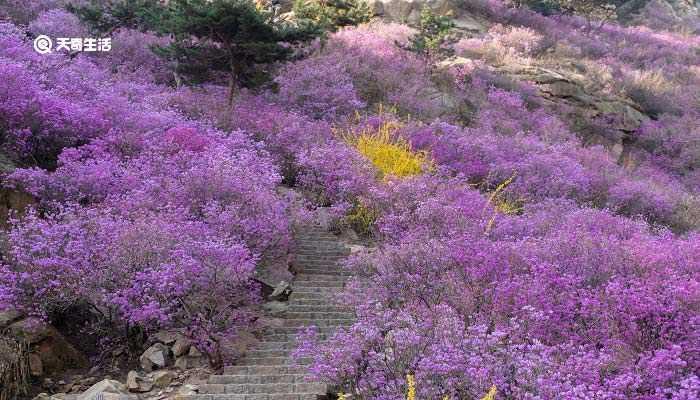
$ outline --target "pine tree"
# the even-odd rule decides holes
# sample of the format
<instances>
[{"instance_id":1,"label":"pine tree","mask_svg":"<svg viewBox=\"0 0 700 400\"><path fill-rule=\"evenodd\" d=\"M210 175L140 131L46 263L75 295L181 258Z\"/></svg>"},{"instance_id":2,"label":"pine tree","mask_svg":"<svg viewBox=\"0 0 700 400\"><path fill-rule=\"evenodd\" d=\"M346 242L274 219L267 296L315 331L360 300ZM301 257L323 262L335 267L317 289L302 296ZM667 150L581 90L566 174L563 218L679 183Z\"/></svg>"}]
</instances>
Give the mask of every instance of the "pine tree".
<instances>
[{"instance_id":1,"label":"pine tree","mask_svg":"<svg viewBox=\"0 0 700 400\"><path fill-rule=\"evenodd\" d=\"M176 61L178 72L197 78L207 74L212 71L219 71L228 75L229 85L228 102L232 104L236 88L242 83L242 77L256 66L286 59L292 53L288 44L310 38L315 32L300 28L275 20L273 12L257 6L252 0L171 0L161 17L160 28L163 32L173 34L175 40L172 45L158 49L159 53Z\"/></svg>"},{"instance_id":2,"label":"pine tree","mask_svg":"<svg viewBox=\"0 0 700 400\"><path fill-rule=\"evenodd\" d=\"M89 2L83 2L75 4L71 3L67 4L66 9L75 14L95 32L102 34L108 34L119 28L125 27L127 28L143 30L153 29L154 22L163 9L163 5L158 0L92 0Z\"/></svg>"}]
</instances>

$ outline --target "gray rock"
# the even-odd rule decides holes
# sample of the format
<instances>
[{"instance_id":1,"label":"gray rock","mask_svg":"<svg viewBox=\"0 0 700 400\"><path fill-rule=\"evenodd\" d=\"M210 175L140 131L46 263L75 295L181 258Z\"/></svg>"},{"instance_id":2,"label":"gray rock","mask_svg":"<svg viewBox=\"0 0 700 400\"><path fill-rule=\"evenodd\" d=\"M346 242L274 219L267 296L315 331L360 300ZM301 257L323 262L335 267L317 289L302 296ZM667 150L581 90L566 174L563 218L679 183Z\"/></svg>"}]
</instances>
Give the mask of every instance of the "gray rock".
<instances>
[{"instance_id":1,"label":"gray rock","mask_svg":"<svg viewBox=\"0 0 700 400\"><path fill-rule=\"evenodd\" d=\"M188 355L191 357L203 357L203 355L195 346L191 346Z\"/></svg>"},{"instance_id":2,"label":"gray rock","mask_svg":"<svg viewBox=\"0 0 700 400\"><path fill-rule=\"evenodd\" d=\"M278 301L287 299L292 292L290 283L286 281L280 281L275 287L272 293L269 297L270 300L274 300Z\"/></svg>"},{"instance_id":3,"label":"gray rock","mask_svg":"<svg viewBox=\"0 0 700 400\"><path fill-rule=\"evenodd\" d=\"M95 384L86 391L78 396L76 400L115 400L130 399L135 398L128 395L126 386L118 381L106 379Z\"/></svg>"},{"instance_id":4,"label":"gray rock","mask_svg":"<svg viewBox=\"0 0 700 400\"><path fill-rule=\"evenodd\" d=\"M163 388L167 387L176 377L176 374L171 371L156 371L152 376L153 383L156 387Z\"/></svg>"},{"instance_id":5,"label":"gray rock","mask_svg":"<svg viewBox=\"0 0 700 400\"><path fill-rule=\"evenodd\" d=\"M31 344L35 344L54 335L54 330L51 326L37 318L32 317L17 321L8 326L8 330L11 336L22 338Z\"/></svg>"},{"instance_id":6,"label":"gray rock","mask_svg":"<svg viewBox=\"0 0 700 400\"><path fill-rule=\"evenodd\" d=\"M41 357L35 353L31 353L29 356L29 367L31 376L39 377L44 374L43 363Z\"/></svg>"},{"instance_id":7,"label":"gray rock","mask_svg":"<svg viewBox=\"0 0 700 400\"><path fill-rule=\"evenodd\" d=\"M142 376L137 372L132 370L128 373L126 381L126 386L129 392L146 392L150 391L153 387L153 382L150 380Z\"/></svg>"},{"instance_id":8,"label":"gray rock","mask_svg":"<svg viewBox=\"0 0 700 400\"><path fill-rule=\"evenodd\" d=\"M16 310L11 309L0 312L0 329L3 329L9 325L17 321L22 317L22 313Z\"/></svg>"},{"instance_id":9,"label":"gray rock","mask_svg":"<svg viewBox=\"0 0 700 400\"><path fill-rule=\"evenodd\" d=\"M194 357L188 355L182 356L178 358L175 362L175 367L178 369L183 371L189 369L194 368L198 368L206 366L207 364L205 357Z\"/></svg>"},{"instance_id":10,"label":"gray rock","mask_svg":"<svg viewBox=\"0 0 700 400\"><path fill-rule=\"evenodd\" d=\"M436 13L444 15L450 13L454 16L460 12L455 1L447 0L369 0L368 4L375 14L396 22L407 22L410 24L414 24L418 22L420 17L420 11L425 7L427 7Z\"/></svg>"},{"instance_id":11,"label":"gray rock","mask_svg":"<svg viewBox=\"0 0 700 400\"><path fill-rule=\"evenodd\" d=\"M178 395L187 396L196 395L198 392L199 388L197 385L187 384L181 387L178 392Z\"/></svg>"},{"instance_id":12,"label":"gray rock","mask_svg":"<svg viewBox=\"0 0 700 400\"><path fill-rule=\"evenodd\" d=\"M180 336L179 334L172 332L164 331L160 331L151 337L153 338L155 342L159 342L167 345L171 345L176 342L176 341Z\"/></svg>"},{"instance_id":13,"label":"gray rock","mask_svg":"<svg viewBox=\"0 0 700 400\"><path fill-rule=\"evenodd\" d=\"M189 352L191 345L191 341L183 337L181 337L176 340L171 349L174 357L179 357Z\"/></svg>"},{"instance_id":14,"label":"gray rock","mask_svg":"<svg viewBox=\"0 0 700 400\"><path fill-rule=\"evenodd\" d=\"M171 361L169 348L165 345L161 343L156 343L147 349L142 355L139 360L142 368L147 372L166 367Z\"/></svg>"},{"instance_id":15,"label":"gray rock","mask_svg":"<svg viewBox=\"0 0 700 400\"><path fill-rule=\"evenodd\" d=\"M279 301L271 301L264 304L263 307L267 312L273 315L279 315L284 313L287 312L288 308L288 303Z\"/></svg>"}]
</instances>

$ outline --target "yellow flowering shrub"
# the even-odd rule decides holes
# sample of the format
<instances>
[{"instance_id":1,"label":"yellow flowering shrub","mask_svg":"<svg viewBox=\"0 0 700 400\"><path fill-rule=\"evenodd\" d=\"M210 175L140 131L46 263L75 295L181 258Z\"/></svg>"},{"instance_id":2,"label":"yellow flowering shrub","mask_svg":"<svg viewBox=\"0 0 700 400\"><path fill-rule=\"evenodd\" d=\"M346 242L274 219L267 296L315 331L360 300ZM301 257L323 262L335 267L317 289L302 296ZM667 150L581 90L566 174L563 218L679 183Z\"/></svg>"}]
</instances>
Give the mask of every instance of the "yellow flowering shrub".
<instances>
[{"instance_id":1,"label":"yellow flowering shrub","mask_svg":"<svg viewBox=\"0 0 700 400\"><path fill-rule=\"evenodd\" d=\"M416 400L416 386L415 377L409 373L406 377L408 388L406 398L406 400ZM492 385L491 387L484 397L481 398L481 400L496 400L497 389L496 385ZM449 396L445 396L442 400L449 400ZM341 394L342 396L342 392L338 397L342 399Z\"/></svg>"},{"instance_id":2,"label":"yellow flowering shrub","mask_svg":"<svg viewBox=\"0 0 700 400\"><path fill-rule=\"evenodd\" d=\"M409 374L407 377L408 390L407 395L407 400L416 400L416 387L415 380L414 376Z\"/></svg>"},{"instance_id":3,"label":"yellow flowering shrub","mask_svg":"<svg viewBox=\"0 0 700 400\"><path fill-rule=\"evenodd\" d=\"M497 389L496 385L492 385L489 391L481 400L495 400L496 397Z\"/></svg>"},{"instance_id":4,"label":"yellow flowering shrub","mask_svg":"<svg viewBox=\"0 0 700 400\"><path fill-rule=\"evenodd\" d=\"M345 140L369 160L378 170L381 176L385 178L391 176L402 178L420 174L431 168L427 153L413 151L408 141L395 134L400 125L394 122L384 122L377 130L367 129L358 134L350 133L342 135Z\"/></svg>"},{"instance_id":5,"label":"yellow flowering shrub","mask_svg":"<svg viewBox=\"0 0 700 400\"><path fill-rule=\"evenodd\" d=\"M513 201L508 199L503 196L505 190L515 179L517 175L515 172L511 177L502 182L493 190L489 192L488 200L488 204L493 206L495 210L488 223L486 229L486 234L488 234L493 226L497 213L511 215L519 213L522 209L522 205L520 201Z\"/></svg>"},{"instance_id":6,"label":"yellow flowering shrub","mask_svg":"<svg viewBox=\"0 0 700 400\"><path fill-rule=\"evenodd\" d=\"M357 202L345 217L346 223L357 233L364 236L370 236L372 227L380 215L377 210L361 202Z\"/></svg>"}]
</instances>

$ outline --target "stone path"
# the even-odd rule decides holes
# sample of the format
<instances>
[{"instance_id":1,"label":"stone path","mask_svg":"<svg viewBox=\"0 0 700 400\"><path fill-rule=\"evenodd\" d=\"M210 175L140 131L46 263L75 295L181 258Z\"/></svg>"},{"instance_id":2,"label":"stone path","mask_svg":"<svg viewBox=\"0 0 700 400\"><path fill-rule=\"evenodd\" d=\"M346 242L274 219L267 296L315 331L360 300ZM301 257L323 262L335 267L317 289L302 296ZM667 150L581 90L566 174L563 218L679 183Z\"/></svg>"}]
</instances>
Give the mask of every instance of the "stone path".
<instances>
[{"instance_id":1,"label":"stone path","mask_svg":"<svg viewBox=\"0 0 700 400\"><path fill-rule=\"evenodd\" d=\"M306 230L297 236L297 264L301 270L293 283L293 291L289 299L289 310L283 315L284 323L283 327L267 329L258 347L248 352L238 364L224 369L224 374L210 376L208 384L200 386L199 395L178 396L178 400L313 400L327 392L325 385L308 381L305 363L309 360L302 360L300 365L292 360L290 354L296 347L295 336L303 326L316 325L322 339L339 327L351 324L354 316L349 308L335 305L331 296L343 287L347 274L337 264L349 254L349 250L333 235L320 228L315 227Z\"/></svg>"}]
</instances>

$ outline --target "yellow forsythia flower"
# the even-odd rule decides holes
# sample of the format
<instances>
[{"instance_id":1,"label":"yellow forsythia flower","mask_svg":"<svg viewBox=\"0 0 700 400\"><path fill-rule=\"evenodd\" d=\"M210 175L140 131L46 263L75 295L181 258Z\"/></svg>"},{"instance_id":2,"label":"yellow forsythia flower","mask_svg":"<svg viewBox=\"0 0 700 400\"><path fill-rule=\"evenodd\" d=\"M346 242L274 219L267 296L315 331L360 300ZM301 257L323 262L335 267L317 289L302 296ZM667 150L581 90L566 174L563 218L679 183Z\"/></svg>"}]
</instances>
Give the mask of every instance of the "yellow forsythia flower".
<instances>
[{"instance_id":1,"label":"yellow forsythia flower","mask_svg":"<svg viewBox=\"0 0 700 400\"><path fill-rule=\"evenodd\" d=\"M379 171L382 177L392 176L401 178L420 174L426 170L430 169L430 164L426 153L413 151L408 141L394 134L401 125L394 122L385 122L375 130L367 129L357 134L351 132L342 135L345 140L369 160Z\"/></svg>"},{"instance_id":2,"label":"yellow forsythia flower","mask_svg":"<svg viewBox=\"0 0 700 400\"><path fill-rule=\"evenodd\" d=\"M489 391L481 400L495 400L496 392L497 394L497 389L496 385L492 385L492 386Z\"/></svg>"},{"instance_id":3,"label":"yellow forsythia flower","mask_svg":"<svg viewBox=\"0 0 700 400\"><path fill-rule=\"evenodd\" d=\"M409 374L406 378L407 378L408 390L407 396L407 400L416 400L416 389L415 380L414 376Z\"/></svg>"}]
</instances>

